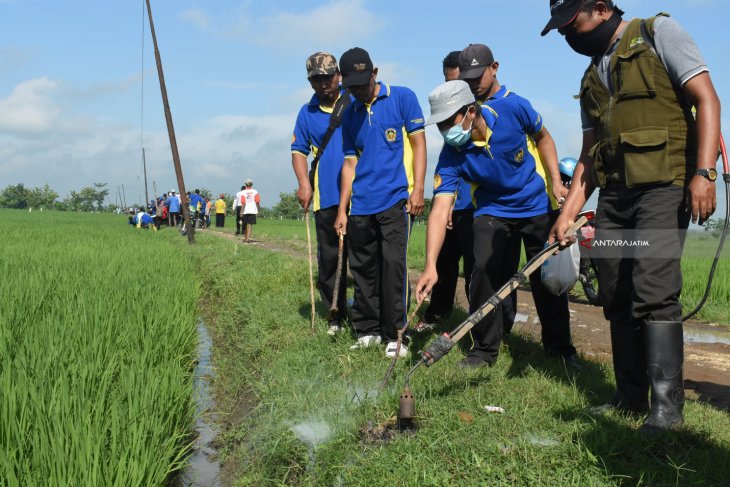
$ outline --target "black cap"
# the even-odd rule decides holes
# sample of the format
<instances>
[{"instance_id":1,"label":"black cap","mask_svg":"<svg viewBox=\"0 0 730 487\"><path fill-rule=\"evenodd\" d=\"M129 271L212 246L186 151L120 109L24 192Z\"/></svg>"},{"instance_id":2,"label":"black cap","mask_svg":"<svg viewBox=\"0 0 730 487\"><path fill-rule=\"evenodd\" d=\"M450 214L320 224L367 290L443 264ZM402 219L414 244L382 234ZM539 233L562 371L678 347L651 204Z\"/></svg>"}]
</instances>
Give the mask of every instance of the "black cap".
<instances>
[{"instance_id":1,"label":"black cap","mask_svg":"<svg viewBox=\"0 0 730 487\"><path fill-rule=\"evenodd\" d=\"M471 79L479 77L483 74L487 67L491 66L494 62L494 58L492 52L486 45L480 44L471 44L463 50L459 56L459 61L460 79Z\"/></svg>"},{"instance_id":2,"label":"black cap","mask_svg":"<svg viewBox=\"0 0 730 487\"><path fill-rule=\"evenodd\" d=\"M551 30L563 27L571 23L579 13L583 0L550 0L550 4L551 18L542 31L540 36L544 36Z\"/></svg>"},{"instance_id":3,"label":"black cap","mask_svg":"<svg viewBox=\"0 0 730 487\"><path fill-rule=\"evenodd\" d=\"M341 56L339 64L342 77L342 86L345 88L355 85L363 85L369 82L373 68L373 64L367 51L361 48L356 47L347 51Z\"/></svg>"}]
</instances>

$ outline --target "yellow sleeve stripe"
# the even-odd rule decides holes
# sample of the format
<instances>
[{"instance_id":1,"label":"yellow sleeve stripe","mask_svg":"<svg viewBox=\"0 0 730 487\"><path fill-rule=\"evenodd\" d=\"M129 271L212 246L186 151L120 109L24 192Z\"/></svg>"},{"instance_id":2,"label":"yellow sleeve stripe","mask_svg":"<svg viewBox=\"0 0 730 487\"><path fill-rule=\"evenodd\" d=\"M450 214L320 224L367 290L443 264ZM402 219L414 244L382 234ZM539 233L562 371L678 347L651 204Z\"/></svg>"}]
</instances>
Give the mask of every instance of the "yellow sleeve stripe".
<instances>
[{"instance_id":1,"label":"yellow sleeve stripe","mask_svg":"<svg viewBox=\"0 0 730 487\"><path fill-rule=\"evenodd\" d=\"M408 136L413 135L420 133L425 132L425 128L420 128L422 129L418 129L412 132L407 132Z\"/></svg>"},{"instance_id":2,"label":"yellow sleeve stripe","mask_svg":"<svg viewBox=\"0 0 730 487\"><path fill-rule=\"evenodd\" d=\"M358 159L358 156L354 155L345 155L345 159Z\"/></svg>"},{"instance_id":3,"label":"yellow sleeve stripe","mask_svg":"<svg viewBox=\"0 0 730 487\"><path fill-rule=\"evenodd\" d=\"M455 197L457 193L453 192L449 193L442 192L434 195L434 199L436 197L446 196Z\"/></svg>"},{"instance_id":4,"label":"yellow sleeve stripe","mask_svg":"<svg viewBox=\"0 0 730 487\"><path fill-rule=\"evenodd\" d=\"M305 157L308 157L308 154L305 154L300 151L295 150L291 150L292 154L299 154Z\"/></svg>"}]
</instances>

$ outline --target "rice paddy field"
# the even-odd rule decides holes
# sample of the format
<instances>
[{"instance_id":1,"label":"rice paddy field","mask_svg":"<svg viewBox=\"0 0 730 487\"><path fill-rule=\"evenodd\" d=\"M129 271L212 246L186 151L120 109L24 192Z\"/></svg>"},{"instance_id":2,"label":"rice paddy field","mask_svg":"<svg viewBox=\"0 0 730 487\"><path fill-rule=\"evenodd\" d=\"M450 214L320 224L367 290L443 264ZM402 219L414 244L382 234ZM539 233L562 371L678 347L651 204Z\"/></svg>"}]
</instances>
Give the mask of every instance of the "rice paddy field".
<instances>
[{"instance_id":1,"label":"rice paddy field","mask_svg":"<svg viewBox=\"0 0 730 487\"><path fill-rule=\"evenodd\" d=\"M126 226L126 217L103 215L0 210L4 227L2 233L3 252L0 256L0 393L0 486L142 486L165 485L181 467L190 447L194 412L192 375L197 337L195 323L199 286L184 247L175 241Z\"/></svg>"}]
</instances>

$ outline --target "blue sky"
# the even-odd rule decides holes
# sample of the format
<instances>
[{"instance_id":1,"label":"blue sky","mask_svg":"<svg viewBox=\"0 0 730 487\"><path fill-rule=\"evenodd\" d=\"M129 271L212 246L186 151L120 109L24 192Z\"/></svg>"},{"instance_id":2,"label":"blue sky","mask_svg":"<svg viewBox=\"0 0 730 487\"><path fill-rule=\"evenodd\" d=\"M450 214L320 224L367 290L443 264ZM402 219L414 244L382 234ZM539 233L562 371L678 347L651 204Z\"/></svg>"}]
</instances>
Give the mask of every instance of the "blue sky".
<instances>
[{"instance_id":1,"label":"blue sky","mask_svg":"<svg viewBox=\"0 0 730 487\"><path fill-rule=\"evenodd\" d=\"M305 60L310 53L326 49L337 56L354 45L368 49L383 81L412 88L428 116L427 94L442 81L441 61L447 53L475 42L489 45L500 64L498 80L531 101L541 114L556 141L559 157L578 155L581 137L578 104L573 98L588 59L572 52L559 35L538 36L548 17L548 0L465 0L460 2L360 0L316 1L152 0L153 13L187 189L204 186L215 192L234 193L246 178L252 178L262 195L262 205L273 206L281 193L297 187L291 168L289 145L296 114L312 93L306 79ZM123 183L129 200L144 197L141 148L145 146L150 190L154 181L159 193L177 187L166 129L148 24L143 15L143 0L0 0L0 187L20 183L35 187L47 183L62 195L95 182L108 182L113 194ZM644 17L666 10L690 32L704 54L723 106L723 127L730 127L730 69L726 60L730 47L730 32L722 0L624 0L616 3L631 17ZM438 132L428 129L427 193L441 142Z\"/></svg>"}]
</instances>

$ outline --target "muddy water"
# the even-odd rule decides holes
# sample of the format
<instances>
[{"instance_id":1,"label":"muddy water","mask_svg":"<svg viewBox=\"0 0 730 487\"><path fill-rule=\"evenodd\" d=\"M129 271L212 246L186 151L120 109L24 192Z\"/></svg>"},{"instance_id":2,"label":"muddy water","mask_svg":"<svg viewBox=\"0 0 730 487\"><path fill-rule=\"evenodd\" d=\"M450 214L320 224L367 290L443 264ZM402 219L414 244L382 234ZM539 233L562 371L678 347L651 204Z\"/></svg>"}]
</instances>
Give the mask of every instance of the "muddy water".
<instances>
[{"instance_id":1,"label":"muddy water","mask_svg":"<svg viewBox=\"0 0 730 487\"><path fill-rule=\"evenodd\" d=\"M211 341L202 319L199 319L197 328L199 337L198 362L195 371L196 426L195 426L198 436L194 446L194 450L188 460L188 466L179 478L178 486L187 487L220 487L220 464L217 460L218 453L211 446L215 436L212 426L214 415L209 381L215 375L210 363Z\"/></svg>"},{"instance_id":2,"label":"muddy water","mask_svg":"<svg viewBox=\"0 0 730 487\"><path fill-rule=\"evenodd\" d=\"M719 344L730 345L730 332L684 326L684 341L689 343L710 344Z\"/></svg>"}]
</instances>

